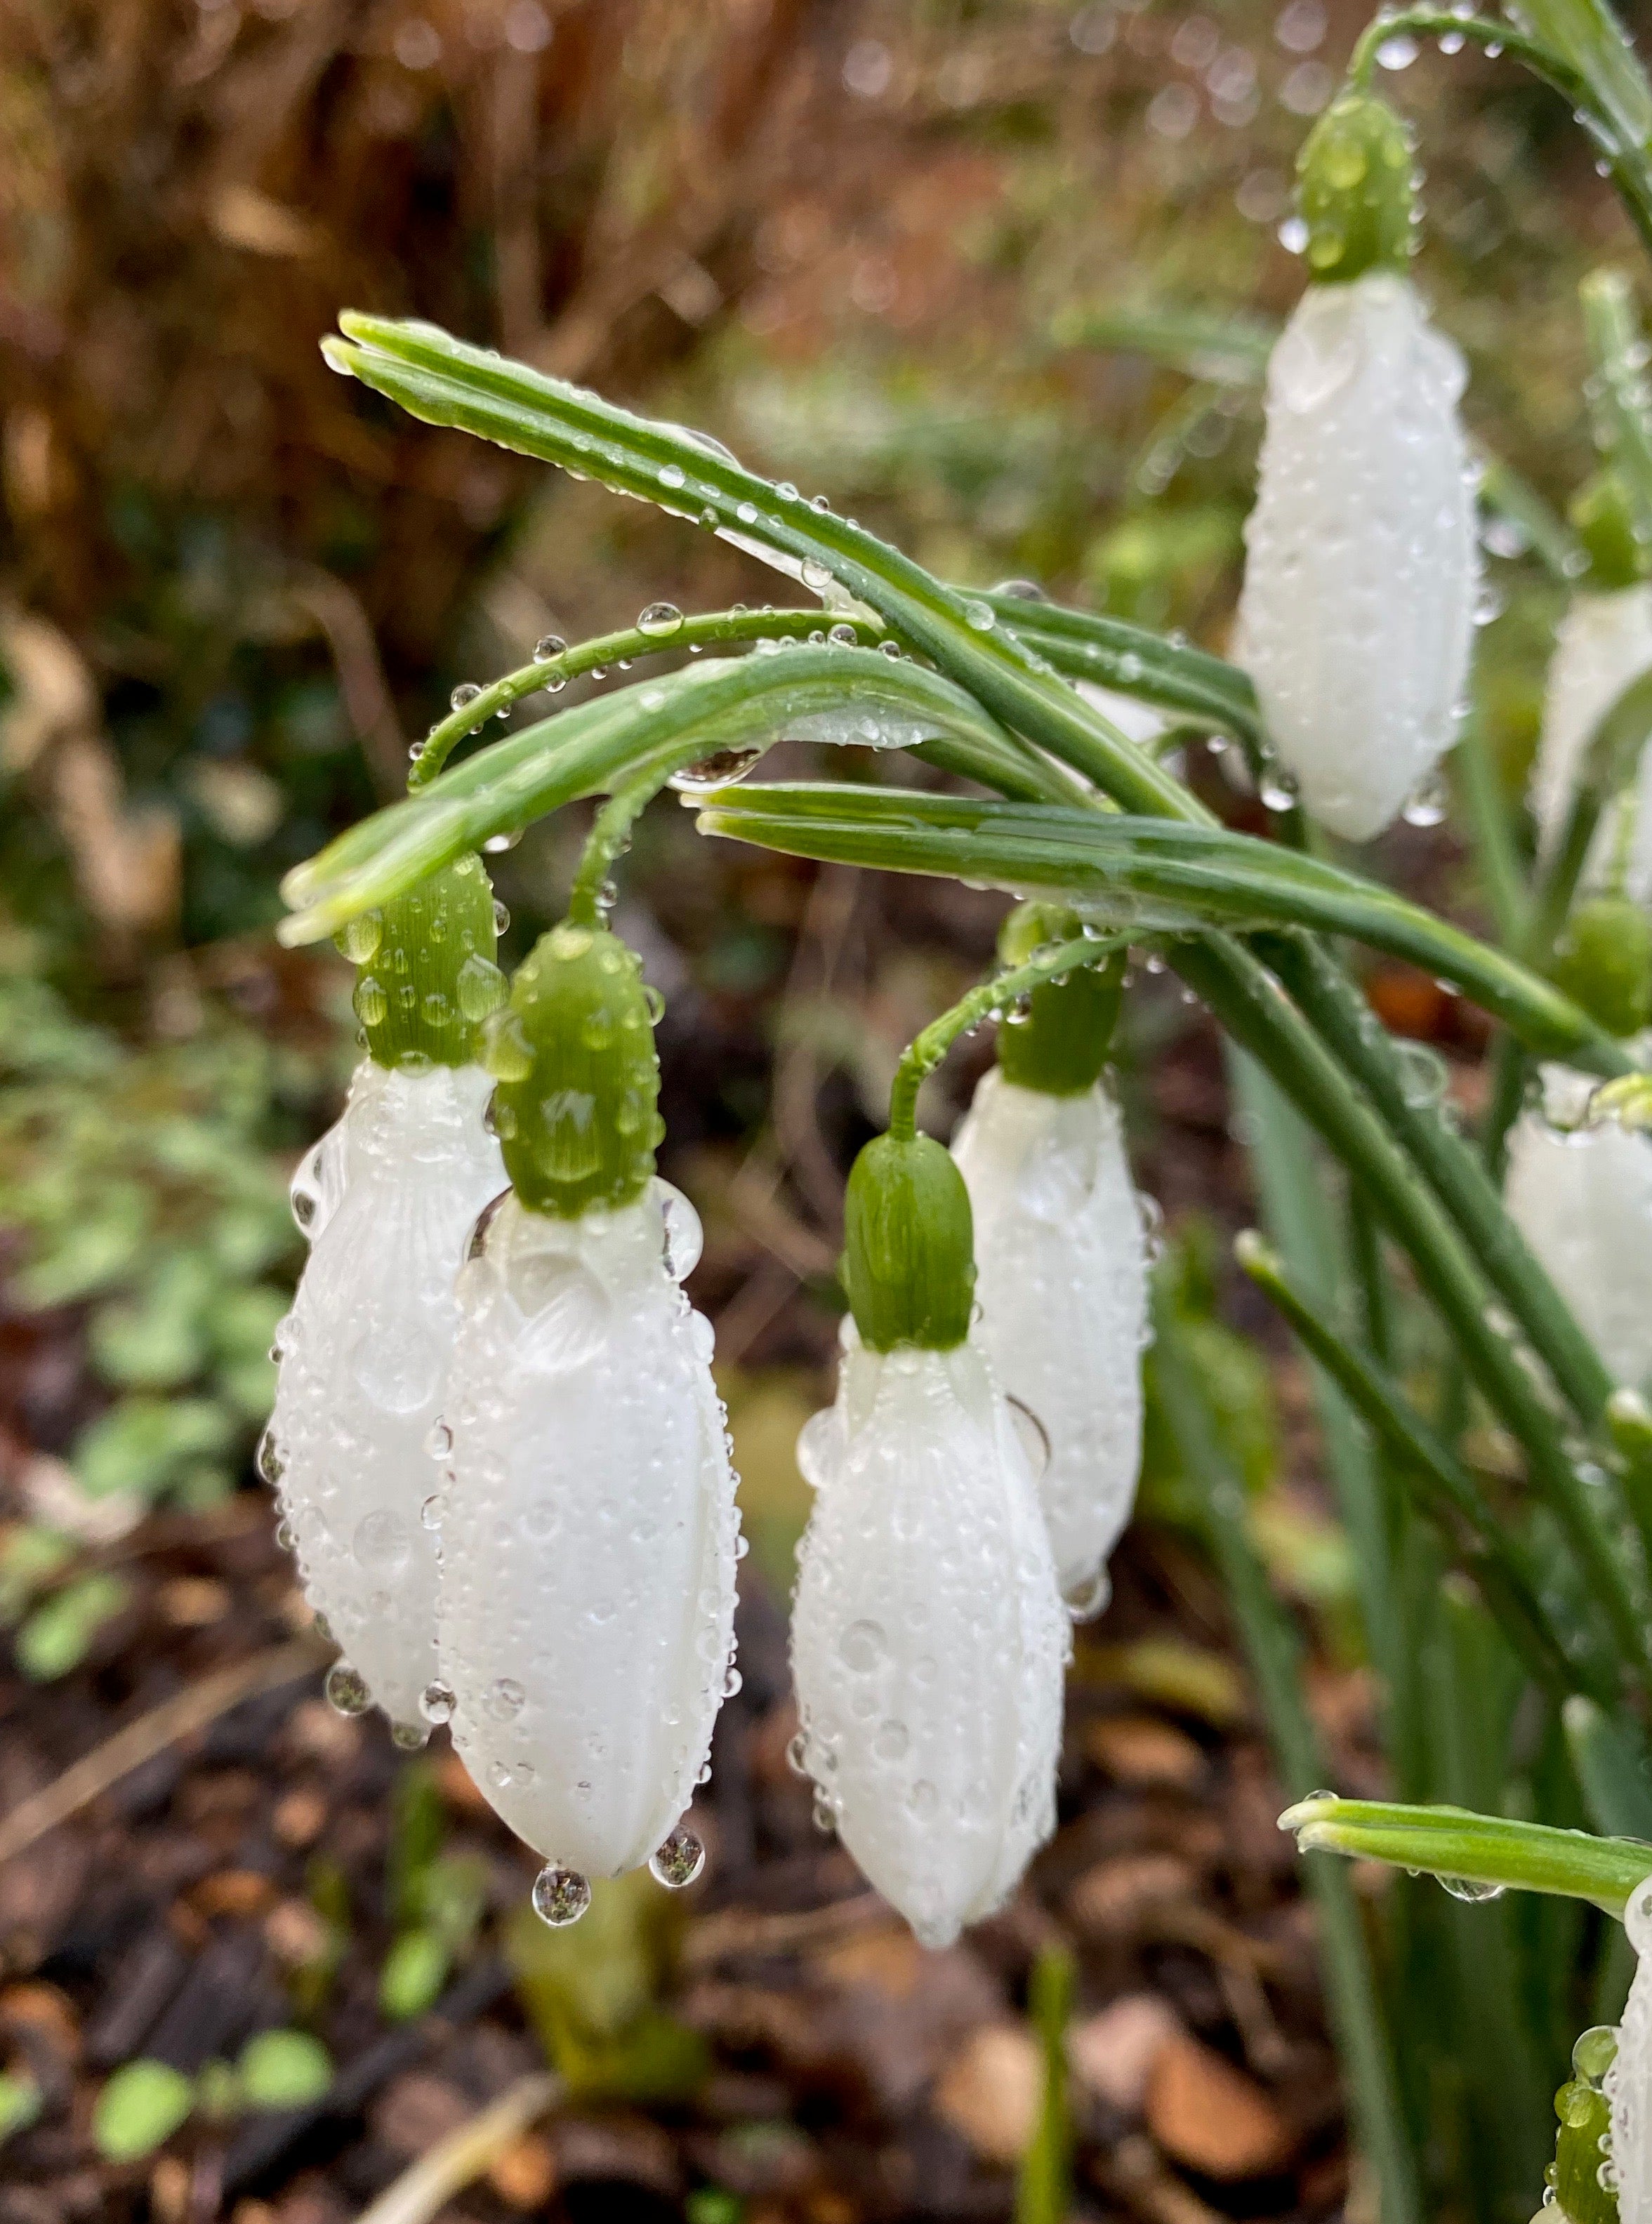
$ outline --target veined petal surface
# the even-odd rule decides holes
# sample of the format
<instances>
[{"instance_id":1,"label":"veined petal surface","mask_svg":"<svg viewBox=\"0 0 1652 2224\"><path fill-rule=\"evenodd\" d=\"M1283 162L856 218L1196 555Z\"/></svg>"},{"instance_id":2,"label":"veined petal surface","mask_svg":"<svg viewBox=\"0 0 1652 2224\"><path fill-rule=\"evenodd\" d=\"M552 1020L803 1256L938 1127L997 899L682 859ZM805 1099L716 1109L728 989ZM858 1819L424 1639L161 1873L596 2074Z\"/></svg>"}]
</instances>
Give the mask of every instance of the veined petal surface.
<instances>
[{"instance_id":1,"label":"veined petal surface","mask_svg":"<svg viewBox=\"0 0 1652 2224\"><path fill-rule=\"evenodd\" d=\"M1246 526L1247 564L1240 608L1241 661L1252 676L1272 739L1308 811L1348 840L1367 840L1383 830L1453 741L1469 662L1479 569L1469 459L1457 409L1466 372L1458 349L1433 328L1408 279L1375 270L1351 283L1310 285L1271 356L1257 499Z\"/></svg>"},{"instance_id":2,"label":"veined petal surface","mask_svg":"<svg viewBox=\"0 0 1652 2224\"><path fill-rule=\"evenodd\" d=\"M1555 1065L1542 1067L1543 1108L1526 1110L1511 1132L1505 1199L1510 1214L1619 1383L1640 1389L1652 1374L1652 1139L1610 1121L1580 1126L1594 1078Z\"/></svg>"},{"instance_id":3,"label":"veined petal surface","mask_svg":"<svg viewBox=\"0 0 1652 2224\"><path fill-rule=\"evenodd\" d=\"M483 1119L494 1082L477 1066L387 1070L368 1059L356 1070L345 1115L307 1157L294 1185L294 1212L313 1245L291 1312L279 1331L280 1369L265 1459L280 1469L277 1489L284 1520L292 1531L305 1593L376 1701L397 1724L418 1725L420 1695L434 1673L437 1565L434 1538L421 1522L421 1506L436 1485L425 1440L440 1410L459 1317L453 1290L471 1229L484 1205L506 1185L498 1147Z\"/></svg>"},{"instance_id":4,"label":"veined petal surface","mask_svg":"<svg viewBox=\"0 0 1652 2224\"><path fill-rule=\"evenodd\" d=\"M1638 1960L1619 2031L1618 2051L1605 2074L1604 2087L1611 2111L1611 2169L1617 2195L1620 2224L1652 2224L1652 1886L1643 1886L1630 1894L1625 1911L1625 1928Z\"/></svg>"},{"instance_id":5,"label":"veined petal surface","mask_svg":"<svg viewBox=\"0 0 1652 2224\"><path fill-rule=\"evenodd\" d=\"M1002 1903L1054 1823L1054 1778L1060 1739L1063 1670L1071 1634L1031 1475L1006 1401L974 1342L942 1353L905 1346L886 1355L864 1348L848 1324L836 1402L804 1428L798 1457L818 1496L800 1552L791 1652L801 1724L800 1756L848 1850L927 1945L941 1946Z\"/></svg>"},{"instance_id":6,"label":"veined petal surface","mask_svg":"<svg viewBox=\"0 0 1652 2224\"><path fill-rule=\"evenodd\" d=\"M1107 1557L1130 1514L1141 1462L1142 1401L1141 1358L1147 1319L1147 1254L1142 1214L1128 1165L1118 1109L1100 1084L1083 1093L1057 1096L1016 1085L994 1067L984 1076L952 1148L970 1193L974 1218L981 1342L1002 1387L1036 1417L1049 1439L1050 1455L1037 1482L1062 1594L1075 1603L1095 1592Z\"/></svg>"},{"instance_id":7,"label":"veined petal surface","mask_svg":"<svg viewBox=\"0 0 1652 2224\"><path fill-rule=\"evenodd\" d=\"M1557 629L1555 650L1549 666L1541 737L1531 780L1530 800L1545 855L1552 851L1562 831L1595 726L1625 687L1652 665L1652 583L1608 592L1579 591ZM1643 750L1633 793L1636 812L1627 860L1626 892L1638 902L1652 900L1652 749ZM1616 807L1605 812L1586 864L1584 880L1590 887L1603 881L1615 856L1619 818Z\"/></svg>"},{"instance_id":8,"label":"veined petal surface","mask_svg":"<svg viewBox=\"0 0 1652 2224\"><path fill-rule=\"evenodd\" d=\"M585 1875L612 1876L649 1860L689 1804L706 1761L731 1659L738 1518L723 1410L711 1377L712 1331L673 1279L691 1267L673 1235L687 1205L667 1185L655 1182L634 1204L565 1220L527 1210L511 1195L491 1216L459 1279L461 1324L446 1417L453 1444L441 1494L440 1677L452 1696L453 1741L478 1786L510 1827L550 1861Z\"/></svg>"}]
</instances>

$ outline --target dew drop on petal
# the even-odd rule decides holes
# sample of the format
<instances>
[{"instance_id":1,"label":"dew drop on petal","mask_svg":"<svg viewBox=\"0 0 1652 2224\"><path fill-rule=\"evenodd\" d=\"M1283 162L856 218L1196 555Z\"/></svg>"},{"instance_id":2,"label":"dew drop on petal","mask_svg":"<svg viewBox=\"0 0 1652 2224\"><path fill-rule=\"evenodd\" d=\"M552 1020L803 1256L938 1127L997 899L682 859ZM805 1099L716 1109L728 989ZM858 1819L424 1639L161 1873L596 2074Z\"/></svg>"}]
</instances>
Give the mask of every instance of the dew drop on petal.
<instances>
[{"instance_id":1,"label":"dew drop on petal","mask_svg":"<svg viewBox=\"0 0 1652 2224\"><path fill-rule=\"evenodd\" d=\"M456 1703L454 1692L450 1685L440 1680L435 1680L426 1685L420 1696L419 1703L420 1712L427 1722L436 1725L445 1724L451 1720Z\"/></svg>"},{"instance_id":2,"label":"dew drop on petal","mask_svg":"<svg viewBox=\"0 0 1652 2224\"><path fill-rule=\"evenodd\" d=\"M365 1713L372 1703L368 1686L358 1670L342 1659L334 1664L326 1675L324 1688L326 1700L336 1712L345 1717L355 1717Z\"/></svg>"},{"instance_id":3,"label":"dew drop on petal","mask_svg":"<svg viewBox=\"0 0 1652 2224\"><path fill-rule=\"evenodd\" d=\"M490 1687L485 1702L486 1713L496 1721L513 1720L521 1711L526 1700L522 1684L511 1678L499 1678Z\"/></svg>"},{"instance_id":4,"label":"dew drop on petal","mask_svg":"<svg viewBox=\"0 0 1652 2224\"><path fill-rule=\"evenodd\" d=\"M648 1861L649 1869L655 1880L670 1890L682 1889L693 1883L703 1872L706 1861L705 1848L697 1835L684 1825L677 1825Z\"/></svg>"},{"instance_id":5,"label":"dew drop on petal","mask_svg":"<svg viewBox=\"0 0 1652 2224\"><path fill-rule=\"evenodd\" d=\"M863 1619L851 1622L843 1632L839 1641L839 1652L845 1665L855 1673L870 1673L884 1658L887 1644L886 1634L882 1626L875 1621Z\"/></svg>"},{"instance_id":6,"label":"dew drop on petal","mask_svg":"<svg viewBox=\"0 0 1652 2224\"><path fill-rule=\"evenodd\" d=\"M579 1872L553 1863L541 1871L532 1888L532 1905L536 1915L550 1927L564 1927L578 1921L589 1910L592 1890L587 1879Z\"/></svg>"},{"instance_id":7,"label":"dew drop on petal","mask_svg":"<svg viewBox=\"0 0 1652 2224\"><path fill-rule=\"evenodd\" d=\"M391 1743L399 1750L408 1752L421 1750L429 1741L430 1728L423 1723L396 1722L392 1724L390 1731Z\"/></svg>"}]
</instances>

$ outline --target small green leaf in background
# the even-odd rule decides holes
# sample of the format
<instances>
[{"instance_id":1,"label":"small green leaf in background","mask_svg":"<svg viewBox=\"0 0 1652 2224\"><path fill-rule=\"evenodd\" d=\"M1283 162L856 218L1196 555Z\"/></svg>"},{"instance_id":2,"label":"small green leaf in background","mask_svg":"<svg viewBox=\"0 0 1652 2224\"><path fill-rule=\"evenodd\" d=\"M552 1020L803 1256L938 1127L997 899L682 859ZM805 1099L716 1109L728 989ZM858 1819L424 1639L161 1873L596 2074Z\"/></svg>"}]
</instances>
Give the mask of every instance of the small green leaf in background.
<instances>
[{"instance_id":1,"label":"small green leaf in background","mask_svg":"<svg viewBox=\"0 0 1652 2224\"><path fill-rule=\"evenodd\" d=\"M389 1918L398 1927L421 1922L425 1915L424 1895L427 1875L441 1848L446 1831L446 1814L434 1768L427 1760L408 1760L397 1773L392 1791L390 1825L386 1856L385 1888Z\"/></svg>"},{"instance_id":2,"label":"small green leaf in background","mask_svg":"<svg viewBox=\"0 0 1652 2224\"><path fill-rule=\"evenodd\" d=\"M84 1488L95 1497L120 1489L144 1496L157 1496L179 1480L183 1472L227 1450L234 1431L229 1417L218 1405L202 1399L165 1399L135 1395L122 1400L84 1431L75 1445L72 1463Z\"/></svg>"},{"instance_id":3,"label":"small green leaf in background","mask_svg":"<svg viewBox=\"0 0 1652 2224\"><path fill-rule=\"evenodd\" d=\"M507 1926L503 1943L523 2007L552 2066L579 2097L608 2097L644 2102L687 2098L704 2082L710 2062L703 2038L656 2006L682 1918L671 1896L660 1892L645 1869L595 1885L591 1907L579 1925L549 1930L523 1902Z\"/></svg>"},{"instance_id":4,"label":"small green leaf in background","mask_svg":"<svg viewBox=\"0 0 1652 2224\"><path fill-rule=\"evenodd\" d=\"M1072 2197L1073 2131L1067 2099L1067 2033L1075 1994L1076 1970L1072 1955L1062 1946L1048 1946L1041 1949L1031 1973L1028 2006L1043 2057L1043 2084L1038 2121L1018 2175L1015 2209L1016 2224L1066 2224Z\"/></svg>"},{"instance_id":5,"label":"small green leaf in background","mask_svg":"<svg viewBox=\"0 0 1652 2224\"><path fill-rule=\"evenodd\" d=\"M35 1590L64 1570L75 1557L77 1547L73 1538L36 1523L28 1523L12 1529L0 1545L0 1623L9 1626L21 1618Z\"/></svg>"},{"instance_id":6,"label":"small green leaf in background","mask_svg":"<svg viewBox=\"0 0 1652 2224\"><path fill-rule=\"evenodd\" d=\"M114 2072L103 2088L93 2113L92 2136L98 2151L109 2161L118 2163L137 2159L161 2146L187 2120L196 2101L193 2082L171 2066L147 2058L138 2058Z\"/></svg>"},{"instance_id":7,"label":"small green leaf in background","mask_svg":"<svg viewBox=\"0 0 1652 2224\"><path fill-rule=\"evenodd\" d=\"M102 1627L122 1611L130 1595L129 1586L118 1577L104 1572L93 1572L70 1583L31 1613L20 1628L15 1645L16 1659L21 1671L35 1683L51 1682L72 1671L85 1657Z\"/></svg>"},{"instance_id":8,"label":"small green leaf in background","mask_svg":"<svg viewBox=\"0 0 1652 2224\"><path fill-rule=\"evenodd\" d=\"M433 1929L421 1928L402 1932L393 1943L379 1973L378 2001L381 2012L389 2022L410 2022L426 2012L437 2002L453 1958L446 1940Z\"/></svg>"},{"instance_id":9,"label":"small green leaf in background","mask_svg":"<svg viewBox=\"0 0 1652 2224\"><path fill-rule=\"evenodd\" d=\"M745 2214L745 2203L739 2196L721 2188L702 2187L691 2192L685 2202L684 2211L687 2224L741 2224Z\"/></svg>"},{"instance_id":10,"label":"small green leaf in background","mask_svg":"<svg viewBox=\"0 0 1652 2224\"><path fill-rule=\"evenodd\" d=\"M39 2118L43 2099L33 2079L25 2075L0 2072L0 2145L17 2132L27 2128Z\"/></svg>"},{"instance_id":11,"label":"small green leaf in background","mask_svg":"<svg viewBox=\"0 0 1652 2224\"><path fill-rule=\"evenodd\" d=\"M262 2109L285 2109L303 2107L322 2097L331 2087L333 2073L332 2060L324 2044L309 2034L287 2028L261 2032L248 2042L240 2057L237 2068L246 2107Z\"/></svg>"}]
</instances>

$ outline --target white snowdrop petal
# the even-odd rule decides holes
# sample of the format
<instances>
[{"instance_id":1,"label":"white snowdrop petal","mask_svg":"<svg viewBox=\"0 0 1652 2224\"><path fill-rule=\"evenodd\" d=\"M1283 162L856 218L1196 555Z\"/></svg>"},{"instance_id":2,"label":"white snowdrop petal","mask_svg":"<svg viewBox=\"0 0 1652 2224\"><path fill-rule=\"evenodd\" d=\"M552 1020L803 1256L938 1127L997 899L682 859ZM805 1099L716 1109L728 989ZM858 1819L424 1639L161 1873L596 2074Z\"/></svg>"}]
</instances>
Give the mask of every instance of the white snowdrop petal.
<instances>
[{"instance_id":1,"label":"white snowdrop petal","mask_svg":"<svg viewBox=\"0 0 1652 2224\"><path fill-rule=\"evenodd\" d=\"M1611 2115L1611 2164L1617 2194L1620 2224L1652 2224L1652 1885L1643 1885L1630 1894L1625 1911L1625 1929L1637 1957L1637 1966L1620 2026L1618 2050L1603 2081Z\"/></svg>"},{"instance_id":2,"label":"white snowdrop petal","mask_svg":"<svg viewBox=\"0 0 1652 2224\"><path fill-rule=\"evenodd\" d=\"M848 1850L927 1945L943 1945L1003 1901L1054 1824L1064 1665L1071 1636L1034 1487L1003 1395L973 1343L944 1353L903 1347L887 1355L864 1349L851 1333L839 1373L836 1430L814 1431L809 1453L818 1495L800 1554L791 1646L806 1766Z\"/></svg>"},{"instance_id":3,"label":"white snowdrop petal","mask_svg":"<svg viewBox=\"0 0 1652 2224\"><path fill-rule=\"evenodd\" d=\"M1271 357L1257 500L1246 527L1247 565L1239 614L1242 651L1280 758L1313 815L1344 838L1364 841L1383 831L1452 742L1468 669L1479 567L1467 453L1456 408L1465 376L1459 351L1429 326L1421 300L1407 278L1376 270L1351 283L1309 286Z\"/></svg>"},{"instance_id":4,"label":"white snowdrop petal","mask_svg":"<svg viewBox=\"0 0 1652 2224\"><path fill-rule=\"evenodd\" d=\"M1079 696L1115 725L1128 739L1143 745L1154 742L1165 731L1168 722L1162 711L1140 698L1080 678L1073 683Z\"/></svg>"},{"instance_id":5,"label":"white snowdrop petal","mask_svg":"<svg viewBox=\"0 0 1652 2224\"><path fill-rule=\"evenodd\" d=\"M282 1466L278 1502L293 1535L305 1592L374 1699L396 1723L419 1723L418 1696L434 1672L437 1567L434 1538L420 1521L421 1507L439 1479L424 1442L440 1410L458 1317L453 1287L477 1215L506 1183L497 1145L483 1123L493 1079L476 1066L390 1071L367 1060L357 1069L345 1115L306 1159L294 1185L296 1213L312 1238L312 1251L280 1339L282 1358L269 1439Z\"/></svg>"},{"instance_id":6,"label":"white snowdrop petal","mask_svg":"<svg viewBox=\"0 0 1652 2224\"><path fill-rule=\"evenodd\" d=\"M1142 1402L1140 1359L1147 1317L1146 1243L1117 1109L1100 1084L1081 1094L1058 1096L1020 1087L992 1068L984 1077L952 1148L970 1192L974 1217L981 1343L1004 1390L1035 1413L1049 1439L1049 1458L1037 1481L1062 1592L1072 1600L1090 1592L1130 1513L1140 1467Z\"/></svg>"},{"instance_id":7,"label":"white snowdrop petal","mask_svg":"<svg viewBox=\"0 0 1652 2224\"><path fill-rule=\"evenodd\" d=\"M614 1875L649 1861L690 1803L708 1747L731 1655L737 1519L723 1412L710 1376L711 1331L671 1279L660 1184L632 1205L563 1221L504 1200L459 1281L461 1322L446 1411L453 1441L442 1526L441 1676L454 1695L453 1741L478 1786L511 1827L548 1861L585 1875Z\"/></svg>"},{"instance_id":8,"label":"white snowdrop petal","mask_svg":"<svg viewBox=\"0 0 1652 2224\"><path fill-rule=\"evenodd\" d=\"M1611 592L1579 592L1557 629L1555 650L1549 667L1542 730L1529 789L1543 854L1551 854L1563 830L1595 725L1626 686L1652 665L1652 583ZM1652 751L1643 751L1638 776L1636 819L1630 846L1626 891L1638 902L1652 900ZM1582 878L1586 887L1603 881L1617 846L1617 812L1606 812L1591 848Z\"/></svg>"},{"instance_id":9,"label":"white snowdrop petal","mask_svg":"<svg viewBox=\"0 0 1652 2224\"><path fill-rule=\"evenodd\" d=\"M1652 1374L1652 1139L1611 1122L1576 1128L1595 1079L1560 1066L1541 1068L1545 1109L1525 1111L1511 1132L1505 1197L1510 1212L1618 1383L1640 1388Z\"/></svg>"}]
</instances>

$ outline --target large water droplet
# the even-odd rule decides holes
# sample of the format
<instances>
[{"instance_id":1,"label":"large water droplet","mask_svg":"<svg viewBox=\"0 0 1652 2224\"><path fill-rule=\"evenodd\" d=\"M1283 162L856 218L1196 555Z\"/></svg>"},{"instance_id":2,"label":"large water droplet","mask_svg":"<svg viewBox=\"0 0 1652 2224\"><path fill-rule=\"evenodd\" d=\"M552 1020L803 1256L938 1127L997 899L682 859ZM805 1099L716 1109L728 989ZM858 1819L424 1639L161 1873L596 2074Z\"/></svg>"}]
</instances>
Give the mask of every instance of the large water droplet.
<instances>
[{"instance_id":1,"label":"large water droplet","mask_svg":"<svg viewBox=\"0 0 1652 2224\"><path fill-rule=\"evenodd\" d=\"M759 747L743 747L718 750L670 775L668 785L679 794L695 796L742 780L759 761L763 752Z\"/></svg>"},{"instance_id":2,"label":"large water droplet","mask_svg":"<svg viewBox=\"0 0 1652 2224\"><path fill-rule=\"evenodd\" d=\"M391 1725L390 1733L391 1742L399 1751L410 1752L421 1750L428 1742L430 1734L428 1727L421 1723L396 1722Z\"/></svg>"},{"instance_id":3,"label":"large water droplet","mask_svg":"<svg viewBox=\"0 0 1652 2224\"><path fill-rule=\"evenodd\" d=\"M648 1866L655 1880L670 1890L682 1889L693 1883L703 1872L706 1860L705 1848L697 1835L682 1824L677 1825L650 1858Z\"/></svg>"},{"instance_id":4,"label":"large water droplet","mask_svg":"<svg viewBox=\"0 0 1652 2224\"><path fill-rule=\"evenodd\" d=\"M1441 1875L1439 1880L1443 1889L1455 1899L1472 1905L1485 1904L1499 1899L1503 1894L1506 1887L1501 1884L1455 1876Z\"/></svg>"},{"instance_id":5,"label":"large water droplet","mask_svg":"<svg viewBox=\"0 0 1652 2224\"><path fill-rule=\"evenodd\" d=\"M689 1200L672 1185L656 1178L653 1189L660 1206L662 1225L662 1254L666 1271L673 1280L680 1283L693 1271L702 1255L704 1238L700 1217Z\"/></svg>"},{"instance_id":6,"label":"large water droplet","mask_svg":"<svg viewBox=\"0 0 1652 2224\"><path fill-rule=\"evenodd\" d=\"M455 686L450 696L450 706L453 711L459 711L475 701L483 692L482 687L477 683L464 682Z\"/></svg>"},{"instance_id":7,"label":"large water droplet","mask_svg":"<svg viewBox=\"0 0 1652 2224\"><path fill-rule=\"evenodd\" d=\"M551 633L541 637L535 645L534 661L538 662L551 661L565 654L568 647L567 641L559 635Z\"/></svg>"},{"instance_id":8,"label":"large water droplet","mask_svg":"<svg viewBox=\"0 0 1652 2224\"><path fill-rule=\"evenodd\" d=\"M278 1486L285 1472L287 1462L271 1428L267 1428L260 1437L256 1456L256 1469L262 1480L272 1488Z\"/></svg>"},{"instance_id":9,"label":"large water droplet","mask_svg":"<svg viewBox=\"0 0 1652 2224\"><path fill-rule=\"evenodd\" d=\"M326 1675L324 1688L326 1699L335 1711L346 1717L358 1717L369 1709L372 1703L370 1690L359 1671L348 1663L341 1660L334 1664Z\"/></svg>"},{"instance_id":10,"label":"large water droplet","mask_svg":"<svg viewBox=\"0 0 1652 2224\"><path fill-rule=\"evenodd\" d=\"M1407 824L1421 828L1436 826L1445 819L1448 807L1448 788L1444 776L1436 768L1422 776L1410 792L1402 807L1402 817Z\"/></svg>"},{"instance_id":11,"label":"large water droplet","mask_svg":"<svg viewBox=\"0 0 1652 2224\"><path fill-rule=\"evenodd\" d=\"M585 1915L591 1905L592 1889L588 1880L581 1873L557 1865L548 1865L537 1875L532 1891L532 1905L538 1918L552 1927L566 1927Z\"/></svg>"},{"instance_id":12,"label":"large water droplet","mask_svg":"<svg viewBox=\"0 0 1652 2224\"><path fill-rule=\"evenodd\" d=\"M883 1659L887 1643L885 1633L881 1624L872 1620L858 1620L850 1624L843 1632L839 1641L839 1652L845 1665L855 1673L869 1673Z\"/></svg>"},{"instance_id":13,"label":"large water droplet","mask_svg":"<svg viewBox=\"0 0 1652 2224\"><path fill-rule=\"evenodd\" d=\"M638 630L648 636L659 638L668 637L680 629L685 622L682 610L668 601L657 601L647 606L640 614L636 622Z\"/></svg>"},{"instance_id":14,"label":"large water droplet","mask_svg":"<svg viewBox=\"0 0 1652 2224\"><path fill-rule=\"evenodd\" d=\"M522 1363L536 1374L554 1374L584 1363L602 1349L609 1334L611 1308L606 1291L589 1269L565 1255L549 1254L520 1260L511 1275L512 1294L527 1319L516 1347Z\"/></svg>"},{"instance_id":15,"label":"large water droplet","mask_svg":"<svg viewBox=\"0 0 1652 2224\"><path fill-rule=\"evenodd\" d=\"M456 986L459 1010L466 1020L478 1022L504 1004L508 986L502 969L477 952L467 957L458 972Z\"/></svg>"},{"instance_id":16,"label":"large water droplet","mask_svg":"<svg viewBox=\"0 0 1652 2224\"><path fill-rule=\"evenodd\" d=\"M446 1724L452 1718L456 1704L455 1692L449 1684L439 1679L426 1684L419 1698L419 1710L427 1722L434 1725Z\"/></svg>"},{"instance_id":17,"label":"large water droplet","mask_svg":"<svg viewBox=\"0 0 1652 2224\"><path fill-rule=\"evenodd\" d=\"M373 976L364 975L358 981L352 996L352 1005L357 1016L364 1027L372 1027L383 1023L389 1012L389 998L384 986Z\"/></svg>"},{"instance_id":18,"label":"large water droplet","mask_svg":"<svg viewBox=\"0 0 1652 2224\"><path fill-rule=\"evenodd\" d=\"M345 956L358 966L368 964L379 948L383 932L383 915L378 910L370 910L347 921L336 938L338 946Z\"/></svg>"}]
</instances>

